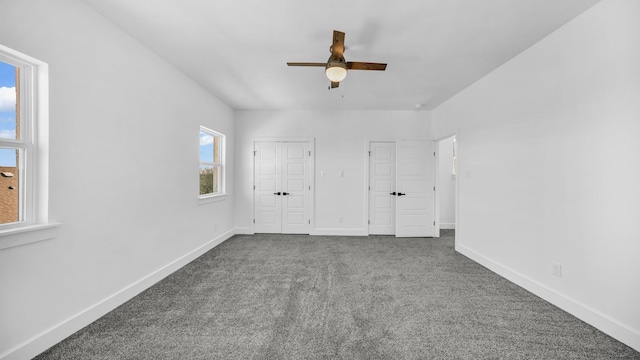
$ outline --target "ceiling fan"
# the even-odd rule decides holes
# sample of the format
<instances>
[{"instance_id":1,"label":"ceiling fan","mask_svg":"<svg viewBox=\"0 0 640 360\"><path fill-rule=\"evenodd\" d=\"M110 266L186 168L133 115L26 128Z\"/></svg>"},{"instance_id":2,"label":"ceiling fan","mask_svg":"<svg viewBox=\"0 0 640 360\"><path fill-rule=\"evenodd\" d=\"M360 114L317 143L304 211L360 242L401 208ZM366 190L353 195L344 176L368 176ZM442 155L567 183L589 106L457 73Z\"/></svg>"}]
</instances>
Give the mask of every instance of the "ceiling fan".
<instances>
[{"instance_id":1,"label":"ceiling fan","mask_svg":"<svg viewBox=\"0 0 640 360\"><path fill-rule=\"evenodd\" d=\"M385 63L355 62L346 62L344 56L343 56L345 48L344 43L345 34L346 33L334 30L333 33L333 43L330 48L331 55L326 63L298 62L288 62L287 66L300 66L321 67L325 67L325 73L327 77L331 82L329 89L338 88L339 84L347 75L347 70L372 70L385 71L387 64Z\"/></svg>"}]
</instances>

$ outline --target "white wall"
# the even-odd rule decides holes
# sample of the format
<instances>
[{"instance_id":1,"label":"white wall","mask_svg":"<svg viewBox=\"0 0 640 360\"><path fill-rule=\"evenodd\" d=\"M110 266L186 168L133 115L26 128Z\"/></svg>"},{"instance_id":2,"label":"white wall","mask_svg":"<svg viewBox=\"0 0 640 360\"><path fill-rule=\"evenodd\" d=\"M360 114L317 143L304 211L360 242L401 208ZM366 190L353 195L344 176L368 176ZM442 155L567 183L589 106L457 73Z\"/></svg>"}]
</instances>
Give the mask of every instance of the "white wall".
<instances>
[{"instance_id":1,"label":"white wall","mask_svg":"<svg viewBox=\"0 0 640 360\"><path fill-rule=\"evenodd\" d=\"M439 213L439 223L441 229L455 229L455 176L452 172L453 168L453 150L454 136L438 141L438 182L437 186Z\"/></svg>"},{"instance_id":2,"label":"white wall","mask_svg":"<svg viewBox=\"0 0 640 360\"><path fill-rule=\"evenodd\" d=\"M198 138L199 124L226 133L228 142L228 192L233 193L233 111L79 1L73 0L0 1L0 43L48 63L50 75L50 220L62 224L53 240L0 250L0 358L30 358L100 316L229 235L233 230L233 195L221 202L198 205Z\"/></svg>"},{"instance_id":3,"label":"white wall","mask_svg":"<svg viewBox=\"0 0 640 360\"><path fill-rule=\"evenodd\" d=\"M430 139L429 113L412 111L381 112L377 111L361 112L355 111L239 111L235 113L236 129L236 140L237 168L236 226L244 231L251 232L253 215L253 153L252 140L262 138L287 137L315 138L315 217L313 221L312 234L349 235L367 235L366 181L365 167L368 160L365 145L367 140ZM326 171L326 177L319 177L322 170ZM344 170L344 177L337 176L340 170ZM343 223L339 222L339 217L343 217Z\"/></svg>"},{"instance_id":4,"label":"white wall","mask_svg":"<svg viewBox=\"0 0 640 360\"><path fill-rule=\"evenodd\" d=\"M520 284L635 348L640 351L640 220L640 81L640 2L633 0L606 0L598 4L433 111L433 137L437 138L456 132L459 152L459 215L457 249L472 258ZM562 278L551 276L552 262L562 264Z\"/></svg>"}]
</instances>

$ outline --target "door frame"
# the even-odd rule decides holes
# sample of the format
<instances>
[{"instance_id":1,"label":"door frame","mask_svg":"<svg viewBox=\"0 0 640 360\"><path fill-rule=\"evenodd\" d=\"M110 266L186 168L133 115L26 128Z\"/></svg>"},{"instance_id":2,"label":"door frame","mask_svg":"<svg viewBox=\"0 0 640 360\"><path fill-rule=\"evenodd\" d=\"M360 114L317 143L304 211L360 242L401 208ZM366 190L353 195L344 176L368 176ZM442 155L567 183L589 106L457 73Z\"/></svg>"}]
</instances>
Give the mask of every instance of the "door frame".
<instances>
[{"instance_id":1,"label":"door frame","mask_svg":"<svg viewBox=\"0 0 640 360\"><path fill-rule=\"evenodd\" d=\"M369 155L370 143L375 142L393 142L396 146L396 152L397 150L397 143L404 141L423 141L432 143L434 150L434 159L433 163L437 170L437 161L438 159L436 150L437 141L430 139L407 139L403 138L399 139L395 138L369 138L365 137L364 146L364 161L365 165L364 178L364 191L363 195L365 200L364 202L363 219L364 219L363 226L365 236L369 236L369 210L370 203L369 199L370 177L370 159ZM436 201L437 191L434 191L434 220L436 219L437 203ZM439 225L437 219L435 222L434 237L439 234ZM437 173L433 172L434 180L434 185L437 186L436 182L437 180ZM458 207L456 203L456 226L458 222ZM456 202L457 200L457 178L456 180Z\"/></svg>"},{"instance_id":2,"label":"door frame","mask_svg":"<svg viewBox=\"0 0 640 360\"><path fill-rule=\"evenodd\" d=\"M309 229L310 234L313 233L315 226L315 174L315 138L311 137L307 138L302 138L294 137L290 138L284 137L266 137L262 138L251 138L251 150L249 154L251 167L251 174L252 178L250 192L252 195L251 199L252 209L252 219L255 219L255 196L254 192L255 184L255 148L256 142L308 142L311 153L309 160L309 184L311 188L309 192L309 216L310 220ZM250 224L250 233L255 235L255 224L252 220Z\"/></svg>"},{"instance_id":3,"label":"door frame","mask_svg":"<svg viewBox=\"0 0 640 360\"><path fill-rule=\"evenodd\" d=\"M456 171L454 195L454 202L455 210L454 208L455 218L454 216L455 226L454 224L456 235L455 234L456 243L459 236L459 191L460 165L459 136L456 131L453 133L434 140L435 145L434 148L436 155L434 163L434 171L435 177L434 182L436 187L435 200L435 218L436 226L435 230L437 235L436 237L440 237L440 198L439 191L440 187L439 172L439 160L440 162L439 145L440 141L456 136Z\"/></svg>"}]
</instances>

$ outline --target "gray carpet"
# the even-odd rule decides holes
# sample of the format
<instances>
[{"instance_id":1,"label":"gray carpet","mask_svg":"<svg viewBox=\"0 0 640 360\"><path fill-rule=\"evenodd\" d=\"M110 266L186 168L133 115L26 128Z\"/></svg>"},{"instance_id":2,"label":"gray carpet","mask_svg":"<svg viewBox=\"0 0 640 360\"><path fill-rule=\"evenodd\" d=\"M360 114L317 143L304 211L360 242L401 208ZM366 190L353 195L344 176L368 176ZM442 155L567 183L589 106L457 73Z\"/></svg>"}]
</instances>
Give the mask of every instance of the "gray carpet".
<instances>
[{"instance_id":1,"label":"gray carpet","mask_svg":"<svg viewBox=\"0 0 640 360\"><path fill-rule=\"evenodd\" d=\"M441 238L345 237L317 237L286 235L235 236L128 302L40 355L37 359L640 359L639 353L455 252L451 233Z\"/></svg>"}]
</instances>

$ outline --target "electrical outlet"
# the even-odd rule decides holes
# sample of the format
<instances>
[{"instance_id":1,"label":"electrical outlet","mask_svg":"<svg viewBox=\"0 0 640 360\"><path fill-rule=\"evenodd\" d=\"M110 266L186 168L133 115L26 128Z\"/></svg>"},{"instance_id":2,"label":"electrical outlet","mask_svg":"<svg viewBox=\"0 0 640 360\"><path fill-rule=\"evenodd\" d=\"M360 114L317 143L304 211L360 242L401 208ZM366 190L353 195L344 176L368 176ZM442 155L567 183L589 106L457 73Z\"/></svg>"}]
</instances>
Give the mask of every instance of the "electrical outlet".
<instances>
[{"instance_id":1,"label":"electrical outlet","mask_svg":"<svg viewBox=\"0 0 640 360\"><path fill-rule=\"evenodd\" d=\"M560 278L562 277L562 265L558 263L554 262L552 264L552 275L553 275Z\"/></svg>"}]
</instances>

